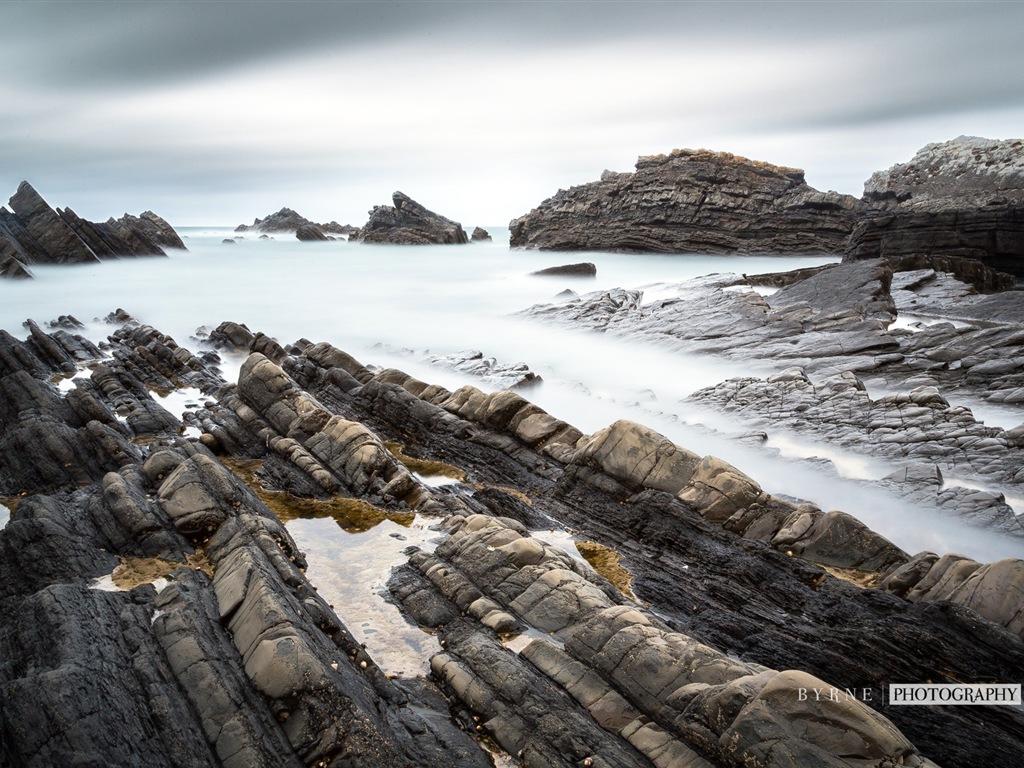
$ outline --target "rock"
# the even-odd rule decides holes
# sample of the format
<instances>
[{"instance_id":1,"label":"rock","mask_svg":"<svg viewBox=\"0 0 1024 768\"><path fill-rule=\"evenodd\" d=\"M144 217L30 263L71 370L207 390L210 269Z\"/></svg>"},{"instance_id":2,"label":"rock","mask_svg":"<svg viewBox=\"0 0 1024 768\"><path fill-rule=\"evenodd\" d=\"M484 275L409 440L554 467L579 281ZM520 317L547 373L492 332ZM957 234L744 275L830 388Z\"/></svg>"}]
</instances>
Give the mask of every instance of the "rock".
<instances>
[{"instance_id":1,"label":"rock","mask_svg":"<svg viewBox=\"0 0 1024 768\"><path fill-rule=\"evenodd\" d=\"M597 272L596 266L592 263L578 263L551 267L529 273L534 276L559 276L582 277L592 277L596 276Z\"/></svg>"},{"instance_id":2,"label":"rock","mask_svg":"<svg viewBox=\"0 0 1024 768\"><path fill-rule=\"evenodd\" d=\"M48 261L55 263L81 263L98 261L97 256L92 250L45 201L27 181L23 181L8 203L10 209L22 224L44 253L49 255Z\"/></svg>"},{"instance_id":3,"label":"rock","mask_svg":"<svg viewBox=\"0 0 1024 768\"><path fill-rule=\"evenodd\" d=\"M951 141L926 145L910 161L876 173L865 183L864 200L873 210L858 223L851 237L843 260L855 260L881 257L891 260L920 255L958 260L971 259L1000 272L1024 276L1021 258L1024 248L1024 146L1021 139L993 140L962 136Z\"/></svg>"},{"instance_id":4,"label":"rock","mask_svg":"<svg viewBox=\"0 0 1024 768\"><path fill-rule=\"evenodd\" d=\"M347 234L357 229L348 225L340 225L333 221L327 224L318 224L305 218L290 208L282 208L277 212L269 215L262 219L256 217L252 225L240 225L235 228L236 232L256 231L265 233L288 232L295 232L297 235L300 230L311 233L316 232L320 233ZM317 236L309 239L322 239Z\"/></svg>"},{"instance_id":5,"label":"rock","mask_svg":"<svg viewBox=\"0 0 1024 768\"><path fill-rule=\"evenodd\" d=\"M896 307L889 290L893 276L891 267L884 260L875 260L840 269L829 269L782 288L767 298L768 305L774 309L789 308L804 302L817 312L824 315L855 312L866 321L878 321L880 329L887 327L896 316Z\"/></svg>"},{"instance_id":6,"label":"rock","mask_svg":"<svg viewBox=\"0 0 1024 768\"><path fill-rule=\"evenodd\" d=\"M22 182L9 204L12 211L0 208L0 276L19 278L30 277L29 266L35 264L89 263L102 259L128 256L165 255L164 247L186 249L179 236L165 220L148 211L137 217L126 214L119 220L111 219L104 223L85 221L70 209L52 209L28 182Z\"/></svg>"},{"instance_id":7,"label":"rock","mask_svg":"<svg viewBox=\"0 0 1024 768\"><path fill-rule=\"evenodd\" d=\"M716 152L684 149L667 154L639 158L635 173L604 173L599 181L561 191L510 224L512 247L570 250L648 251L673 253L841 253L863 205L853 197L816 191L805 183L803 172Z\"/></svg>"},{"instance_id":8,"label":"rock","mask_svg":"<svg viewBox=\"0 0 1024 768\"><path fill-rule=\"evenodd\" d=\"M432 355L424 359L425 363L479 377L482 385L497 389L518 389L540 382L542 377L530 370L526 363L520 362L502 363L492 357L485 357L480 350L466 350L448 355Z\"/></svg>"},{"instance_id":9,"label":"rock","mask_svg":"<svg viewBox=\"0 0 1024 768\"><path fill-rule=\"evenodd\" d=\"M115 329L99 357L64 328L46 332L31 322L25 342L0 333L0 493L12 516L0 534L0 680L4 764L306 765L340 761L353 765L482 768L494 762L463 729L486 736L526 766L728 765L761 762L798 765L897 764L1016 767L1024 760L1024 714L1010 707L885 707L884 688L892 680L1008 680L1024 666L1024 639L1008 629L1019 612L1019 561L984 564L950 556L893 569L889 582L912 599L836 579L795 551L869 567L871 535L846 516L760 494L722 527L673 495L697 476L716 482L732 468L697 456L643 426L624 421L586 437L515 392L447 391L392 369L374 371L330 344L301 340L284 348L235 323L217 329L274 354L252 353L236 386L226 385L205 355L194 355L154 329L133 322ZM306 560L284 524L261 500L289 494L368 506L434 528L427 548L408 548L387 584L404 617L432 630L441 646L429 659L432 679L390 678L346 627L349 603L331 609L305 576ZM92 451L93 467L75 457L45 482L6 440L31 424L64 434L70 451ZM209 441L177 435L178 420L160 421L149 389L178 383L204 391L191 416ZM105 593L86 584L139 557L161 557L166 586ZM467 481L449 489L420 486L395 456L457 467ZM926 386L892 398L909 421L951 408L939 389ZM546 529L572 529L595 566L547 540ZM63 396L49 381L55 372L73 373L83 361L95 368ZM839 375L827 387L855 401L863 392L854 376ZM612 559L631 576L636 602L608 580ZM772 384L793 386L793 398L815 384L795 367ZM910 466L902 481L935 483L935 474ZM126 439L143 420L153 432L133 443ZM112 411L147 414L123 424Z\"/></svg>"},{"instance_id":10,"label":"rock","mask_svg":"<svg viewBox=\"0 0 1024 768\"><path fill-rule=\"evenodd\" d=\"M233 352L243 352L248 353L256 335L250 331L246 325L230 321L226 321L217 326L213 331L209 332L205 341L217 349L223 349Z\"/></svg>"},{"instance_id":11,"label":"rock","mask_svg":"<svg viewBox=\"0 0 1024 768\"><path fill-rule=\"evenodd\" d=\"M738 416L762 427L806 435L824 444L905 464L881 481L885 488L923 504L957 514L976 524L1018 537L1024 536L1024 529L1003 499L962 488L954 481L943 484L943 473L966 477L983 476L994 482L1017 484L1020 451L1001 429L984 426L964 406L952 406L935 387L924 387L872 400L860 380L850 374L812 382L800 368L766 379L733 379L692 394L691 400Z\"/></svg>"},{"instance_id":12,"label":"rock","mask_svg":"<svg viewBox=\"0 0 1024 768\"><path fill-rule=\"evenodd\" d=\"M729 762L738 747L745 762L764 761L769 750L784 751L804 764L844 766L842 756L853 754L865 760L900 760L909 765L931 765L890 722L854 697L827 697L827 691L841 691L802 671L778 672L735 659L669 628L639 607L614 604L587 584L586 575L562 570L547 548L499 520L472 516L461 521L433 555L416 551L410 560L422 575L418 586L411 570L390 582L393 592L419 621L434 620L444 639L444 651L432 657L431 668L479 719L490 736L513 754L547 755L544 765L564 765L553 754L570 755L577 765L583 755L598 754L612 766L635 764L621 750L627 743L656 765L671 758L674 764L704 767ZM538 637L511 655L470 622L483 624L505 604L539 631L559 631L564 644ZM604 739L599 750L589 723L573 726L574 743L566 743L535 716L553 701L552 683L571 697L561 707L562 717L572 723L582 710L620 741ZM451 608L440 612L434 603L449 600Z\"/></svg>"},{"instance_id":13,"label":"rock","mask_svg":"<svg viewBox=\"0 0 1024 768\"><path fill-rule=\"evenodd\" d=\"M319 226L312 224L303 224L297 228L295 234L297 239L301 241L327 241L331 239L323 232Z\"/></svg>"},{"instance_id":14,"label":"rock","mask_svg":"<svg viewBox=\"0 0 1024 768\"><path fill-rule=\"evenodd\" d=\"M707 520L722 523L729 519L738 510L748 507L760 501L766 496L756 482L726 462L713 456L703 457L693 468L687 482L677 493L679 499L694 508Z\"/></svg>"},{"instance_id":15,"label":"rock","mask_svg":"<svg viewBox=\"0 0 1024 768\"><path fill-rule=\"evenodd\" d=\"M591 466L634 488L649 488L675 493L681 491L691 480L700 460L699 456L673 443L655 431L630 421L620 420L587 438L581 440L572 459L573 464Z\"/></svg>"},{"instance_id":16,"label":"rock","mask_svg":"<svg viewBox=\"0 0 1024 768\"><path fill-rule=\"evenodd\" d=\"M478 226L473 229L470 238L472 242L487 241L491 241L492 238L488 231Z\"/></svg>"},{"instance_id":17,"label":"rock","mask_svg":"<svg viewBox=\"0 0 1024 768\"><path fill-rule=\"evenodd\" d=\"M361 239L367 243L413 244L464 244L470 242L461 225L427 209L401 192L394 192L393 197L393 206L375 206L369 214L370 218L361 230Z\"/></svg>"},{"instance_id":18,"label":"rock","mask_svg":"<svg viewBox=\"0 0 1024 768\"><path fill-rule=\"evenodd\" d=\"M1024 595L1024 562L1018 559L1006 559L979 567L959 585L952 590L946 599L969 608L1024 638L1024 613L1020 608Z\"/></svg>"}]
</instances>

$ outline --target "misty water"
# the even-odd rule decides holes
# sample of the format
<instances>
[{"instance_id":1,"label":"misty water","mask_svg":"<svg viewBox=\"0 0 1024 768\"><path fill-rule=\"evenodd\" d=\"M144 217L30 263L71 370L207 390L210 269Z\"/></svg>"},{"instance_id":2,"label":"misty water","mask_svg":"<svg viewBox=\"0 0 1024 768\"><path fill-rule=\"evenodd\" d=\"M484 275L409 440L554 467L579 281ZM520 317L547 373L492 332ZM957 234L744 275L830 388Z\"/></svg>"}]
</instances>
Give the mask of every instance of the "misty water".
<instances>
[{"instance_id":1,"label":"misty water","mask_svg":"<svg viewBox=\"0 0 1024 768\"><path fill-rule=\"evenodd\" d=\"M344 242L301 243L284 233L262 241L252 234L239 237L229 229L178 227L190 251L172 253L166 258L129 259L82 266L33 267L34 281L0 281L0 326L20 338L27 336L21 322L30 317L43 325L62 314L72 314L87 325L83 334L98 342L113 330L99 319L119 307L195 350L197 328L232 319L287 343L303 338L333 343L367 364L400 368L423 380L452 388L480 381L424 362L426 357L474 349L501 362L524 362L544 380L522 394L548 411L590 433L622 417L647 424L696 453L719 455L759 481L765 490L811 501L823 508L848 511L907 550L958 551L982 560L1024 555L1022 544L895 498L865 482L889 473L896 467L785 433L772 434L766 450L734 440L750 426L680 401L694 391L734 376L769 375L774 369L762 361L750 366L705 355L689 355L600 334L541 325L511 314L534 304L551 302L566 287L580 293L617 287L644 289L646 300L672 295L674 283L710 273L763 273L805 267L834 260L826 257L762 257L509 251L505 228L489 227L495 241L459 246L399 247ZM530 271L580 260L597 264L596 279L530 277ZM1024 422L1024 409L989 410L999 427ZM176 412L196 398L190 391L165 404ZM240 359L225 359L224 376L234 381ZM804 459L815 456L830 459L838 473ZM0 506L0 524L8 513Z\"/></svg>"}]
</instances>

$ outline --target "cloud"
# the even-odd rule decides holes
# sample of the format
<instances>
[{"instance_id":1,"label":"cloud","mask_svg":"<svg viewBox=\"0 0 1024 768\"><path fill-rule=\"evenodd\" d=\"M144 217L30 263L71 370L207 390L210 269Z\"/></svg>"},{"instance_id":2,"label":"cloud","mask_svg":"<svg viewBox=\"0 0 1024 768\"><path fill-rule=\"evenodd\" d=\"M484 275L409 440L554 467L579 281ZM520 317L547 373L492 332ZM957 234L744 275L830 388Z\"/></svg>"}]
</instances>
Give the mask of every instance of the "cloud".
<instances>
[{"instance_id":1,"label":"cloud","mask_svg":"<svg viewBox=\"0 0 1024 768\"><path fill-rule=\"evenodd\" d=\"M561 187L594 179L604 167L628 171L637 155L702 146L807 169L809 180L856 194L871 171L910 157L921 145L963 134L1011 130L1024 105L1024 55L1015 35L1024 25L1024 3L722 3L514 2L270 3L7 3L0 35L0 66L19 75L0 81L0 187L12 189L22 177L54 188L54 201L93 216L101 204L158 208L174 222L244 221L288 204L308 216L360 222L370 204L386 202L397 187L450 216L494 223L524 212ZM63 196L71 191L87 199L77 204Z\"/></svg>"}]
</instances>

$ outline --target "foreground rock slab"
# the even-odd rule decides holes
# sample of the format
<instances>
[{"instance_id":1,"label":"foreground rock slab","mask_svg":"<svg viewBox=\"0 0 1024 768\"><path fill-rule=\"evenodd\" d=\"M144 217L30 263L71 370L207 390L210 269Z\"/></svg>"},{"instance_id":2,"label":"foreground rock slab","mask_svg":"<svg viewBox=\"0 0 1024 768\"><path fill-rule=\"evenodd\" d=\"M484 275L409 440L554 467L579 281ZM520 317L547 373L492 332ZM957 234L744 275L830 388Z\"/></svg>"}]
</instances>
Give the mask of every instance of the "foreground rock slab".
<instances>
[{"instance_id":1,"label":"foreground rock slab","mask_svg":"<svg viewBox=\"0 0 1024 768\"><path fill-rule=\"evenodd\" d=\"M972 565L908 555L844 514L801 506L764 492L757 481L714 456L699 456L642 425L621 421L588 436L512 391L447 390L391 369L375 371L327 342L282 344L237 323L221 323L210 343L249 354L236 384L220 377L216 351L191 352L151 327L128 321L96 349L64 329L17 339L0 335L3 435L34 429L34 439L0 443L0 492L13 514L0 536L1 684L18 695L1 699L3 764L39 766L85 763L168 765L486 766L494 763L475 737L486 734L510 763L532 766L1016 766L1024 759L1023 714L1009 707L889 707L883 693L888 681L1009 680L1024 664L1024 644L1013 620L1021 572L1015 561ZM304 573L307 561L266 495L358 504L397 519L417 515L436 521L434 547L409 548L387 577L389 593L408 619L438 637L426 678L388 678L346 626L347 604L328 605ZM115 567L143 559L164 561L163 580L112 593L91 588L114 580ZM203 393L182 417L156 408L150 390L185 385ZM883 572L887 590L862 589L830 575L819 563ZM554 535L554 526L572 529L609 557L588 562ZM869 689L874 695L823 701L800 698L801 688ZM939 569L964 575L957 600L944 599ZM446 469L457 482L433 488L422 479L429 467ZM615 559L633 577L631 591L606 566ZM67 393L50 380L58 374L77 376ZM60 638L55 651L38 638Z\"/></svg>"}]
</instances>

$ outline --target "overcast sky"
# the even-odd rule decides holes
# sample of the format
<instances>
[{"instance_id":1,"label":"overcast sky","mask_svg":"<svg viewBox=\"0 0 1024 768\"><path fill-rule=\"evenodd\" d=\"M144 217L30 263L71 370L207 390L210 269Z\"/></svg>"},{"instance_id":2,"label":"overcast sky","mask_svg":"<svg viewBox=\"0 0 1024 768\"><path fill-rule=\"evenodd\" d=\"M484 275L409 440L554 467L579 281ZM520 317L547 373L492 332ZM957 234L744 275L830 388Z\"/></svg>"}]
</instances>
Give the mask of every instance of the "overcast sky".
<instances>
[{"instance_id":1,"label":"overcast sky","mask_svg":"<svg viewBox=\"0 0 1024 768\"><path fill-rule=\"evenodd\" d=\"M313 220L363 224L368 209L400 189L428 207L466 225L507 223L561 188L597 179L603 169L631 170L638 155L703 147L806 170L809 184L859 196L870 173L907 160L923 145L965 134L1007 139L1024 135L1024 2L512 2L12 2L0 0L0 202L26 178L52 203L93 219L152 209L176 225L244 223L288 205Z\"/></svg>"}]
</instances>

